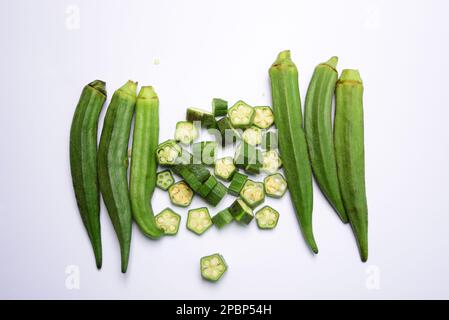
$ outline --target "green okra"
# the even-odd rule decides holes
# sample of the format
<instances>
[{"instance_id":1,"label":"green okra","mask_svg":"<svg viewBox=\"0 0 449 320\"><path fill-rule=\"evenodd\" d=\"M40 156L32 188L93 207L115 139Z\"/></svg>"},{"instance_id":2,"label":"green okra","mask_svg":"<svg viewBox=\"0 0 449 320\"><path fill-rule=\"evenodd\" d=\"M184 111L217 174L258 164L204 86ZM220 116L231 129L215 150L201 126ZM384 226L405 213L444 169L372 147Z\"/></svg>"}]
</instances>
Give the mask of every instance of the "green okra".
<instances>
[{"instance_id":1,"label":"green okra","mask_svg":"<svg viewBox=\"0 0 449 320\"><path fill-rule=\"evenodd\" d=\"M131 238L132 214L127 178L128 158L128 145L133 114L136 101L136 91L137 83L129 81L115 92L108 107L105 118L98 151L98 173L100 190L120 244L121 256L121 270L125 274L128 264Z\"/></svg>"},{"instance_id":2,"label":"green okra","mask_svg":"<svg viewBox=\"0 0 449 320\"><path fill-rule=\"evenodd\" d=\"M102 264L102 252L100 218L100 197L98 184L97 167L97 133L99 116L106 98L106 91L105 82L99 80L95 80L84 87L77 105L72 122L70 133L70 163L73 185L79 211L83 222L88 234L94 252L97 268L100 269Z\"/></svg>"},{"instance_id":3,"label":"green okra","mask_svg":"<svg viewBox=\"0 0 449 320\"><path fill-rule=\"evenodd\" d=\"M160 238L163 234L156 224L153 210L151 204L151 200L156 184L157 163L155 154L158 145L159 131L159 104L158 97L154 90L151 86L143 86L140 91L136 103L136 114L134 126L132 152L130 179L130 195L133 217L142 232L147 236L154 239Z\"/></svg>"},{"instance_id":4,"label":"green okra","mask_svg":"<svg viewBox=\"0 0 449 320\"><path fill-rule=\"evenodd\" d=\"M312 173L309 161L306 139L302 126L302 118L301 103L298 84L298 71L290 56L290 51L287 50L280 53L275 61L269 70L272 91L273 109L279 137L279 148L284 166L285 174L289 187L291 197L305 240L313 252L318 253L318 248L314 238L312 224L313 196L312 181Z\"/></svg>"},{"instance_id":5,"label":"green okra","mask_svg":"<svg viewBox=\"0 0 449 320\"><path fill-rule=\"evenodd\" d=\"M337 83L336 92L336 107L334 137L338 177L344 205L347 214L358 244L361 258L363 262L367 261L368 255L368 214L365 181L364 140L363 109L363 85L358 70L343 70L340 78Z\"/></svg>"},{"instance_id":6,"label":"green okra","mask_svg":"<svg viewBox=\"0 0 449 320\"><path fill-rule=\"evenodd\" d=\"M316 67L308 88L305 104L305 115L304 126L313 173L320 188L343 222L347 224L348 220L341 196L337 173L337 169L333 137L332 116L332 101L338 76L338 72L335 70L338 61L338 57L333 57L326 62L320 64Z\"/></svg>"}]
</instances>

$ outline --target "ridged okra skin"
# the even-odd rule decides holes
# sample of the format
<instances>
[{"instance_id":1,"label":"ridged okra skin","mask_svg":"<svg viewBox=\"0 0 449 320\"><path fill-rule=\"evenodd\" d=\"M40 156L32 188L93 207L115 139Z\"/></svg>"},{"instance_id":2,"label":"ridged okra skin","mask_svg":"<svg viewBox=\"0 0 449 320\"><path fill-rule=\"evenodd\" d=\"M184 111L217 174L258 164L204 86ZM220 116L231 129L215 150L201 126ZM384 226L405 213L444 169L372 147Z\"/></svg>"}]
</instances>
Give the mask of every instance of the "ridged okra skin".
<instances>
[{"instance_id":1,"label":"ridged okra skin","mask_svg":"<svg viewBox=\"0 0 449 320\"><path fill-rule=\"evenodd\" d=\"M81 217L91 242L95 257L97 269L100 269L102 265L102 252L100 218L100 200L97 171L97 136L99 115L106 99L106 92L105 83L99 80L95 80L84 87L77 105L72 122L70 133L70 161L72 180L77 203Z\"/></svg>"},{"instance_id":2,"label":"ridged okra skin","mask_svg":"<svg viewBox=\"0 0 449 320\"><path fill-rule=\"evenodd\" d=\"M358 70L343 70L336 88L336 107L334 135L338 175L343 201L348 217L358 244L361 259L364 263L368 257L368 215L365 180L363 105L363 86Z\"/></svg>"},{"instance_id":3,"label":"ridged okra skin","mask_svg":"<svg viewBox=\"0 0 449 320\"><path fill-rule=\"evenodd\" d=\"M338 57L333 57L326 62L319 64L315 69L311 80L308 89L305 102L305 117L304 124L310 159L314 175L319 186L323 193L344 223L348 223L348 218L342 200L338 179L334 143L332 121L332 102L338 77L338 73L336 67L338 61Z\"/></svg>"},{"instance_id":4,"label":"ridged okra skin","mask_svg":"<svg viewBox=\"0 0 449 320\"><path fill-rule=\"evenodd\" d=\"M137 83L129 81L115 92L108 107L100 140L98 155L98 169L100 190L108 212L111 219L120 244L121 256L121 269L124 274L128 265L131 237L132 213L127 179L128 157L128 146L131 124L136 101L136 91Z\"/></svg>"},{"instance_id":5,"label":"ridged okra skin","mask_svg":"<svg viewBox=\"0 0 449 320\"><path fill-rule=\"evenodd\" d=\"M151 200L156 184L157 167L156 152L159 136L159 102L158 97L154 90L151 86L143 86L137 97L136 108L136 112L133 135L130 182L130 193L133 217L142 232L147 236L154 239L160 238L164 232L157 227L154 217L154 213L151 204Z\"/></svg>"},{"instance_id":6,"label":"ridged okra skin","mask_svg":"<svg viewBox=\"0 0 449 320\"><path fill-rule=\"evenodd\" d=\"M302 116L301 103L298 84L298 72L296 67L290 57L290 50L280 52L277 58L269 70L271 82L273 109L279 137L279 149L284 166L285 174L289 188L291 197L302 232L307 243L313 252L317 253L318 249L314 238L312 224L313 195L312 182L312 173L309 161L306 138L302 126Z\"/></svg>"}]
</instances>

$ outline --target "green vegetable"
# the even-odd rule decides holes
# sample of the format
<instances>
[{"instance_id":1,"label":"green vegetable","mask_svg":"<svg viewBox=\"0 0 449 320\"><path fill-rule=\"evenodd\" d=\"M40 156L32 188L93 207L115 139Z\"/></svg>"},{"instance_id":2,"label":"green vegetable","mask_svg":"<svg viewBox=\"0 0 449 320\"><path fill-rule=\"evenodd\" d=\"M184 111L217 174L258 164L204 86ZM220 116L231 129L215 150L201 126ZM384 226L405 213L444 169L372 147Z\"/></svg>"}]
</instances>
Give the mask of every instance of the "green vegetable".
<instances>
[{"instance_id":1,"label":"green vegetable","mask_svg":"<svg viewBox=\"0 0 449 320\"><path fill-rule=\"evenodd\" d=\"M128 263L132 228L132 213L128 187L127 175L128 161L128 143L130 135L131 124L136 100L136 91L137 83L129 81L114 93L106 113L98 151L98 172L100 189L103 199L112 222L120 244L121 256L121 269L124 274L126 272Z\"/></svg>"},{"instance_id":2,"label":"green vegetable","mask_svg":"<svg viewBox=\"0 0 449 320\"><path fill-rule=\"evenodd\" d=\"M256 163L252 164L248 164L245 168L245 172L251 175L256 175L260 173L260 170L262 166L260 163Z\"/></svg>"},{"instance_id":3,"label":"green vegetable","mask_svg":"<svg viewBox=\"0 0 449 320\"><path fill-rule=\"evenodd\" d=\"M228 193L232 195L237 196L239 195L248 178L249 177L245 175L238 172L236 172L233 176L233 177L230 184L228 188Z\"/></svg>"},{"instance_id":4,"label":"green vegetable","mask_svg":"<svg viewBox=\"0 0 449 320\"><path fill-rule=\"evenodd\" d=\"M186 165L177 165L173 167L172 166L173 173L174 172L184 178L184 176L185 172L189 172L191 173L202 183L207 180L210 176L210 172L207 168L207 167L201 164L190 164Z\"/></svg>"},{"instance_id":5,"label":"green vegetable","mask_svg":"<svg viewBox=\"0 0 449 320\"><path fill-rule=\"evenodd\" d=\"M72 122L70 132L70 161L72 180L78 207L83 223L89 236L95 257L97 269L100 269L102 265L102 247L101 242L100 211L100 200L97 171L97 132L99 116L106 98L106 90L105 83L99 80L95 80L84 87L75 111Z\"/></svg>"},{"instance_id":6,"label":"green vegetable","mask_svg":"<svg viewBox=\"0 0 449 320\"><path fill-rule=\"evenodd\" d=\"M203 183L198 191L199 194L202 198L206 198L218 182L214 175L210 175L208 179Z\"/></svg>"},{"instance_id":7,"label":"green vegetable","mask_svg":"<svg viewBox=\"0 0 449 320\"><path fill-rule=\"evenodd\" d=\"M337 164L337 170L344 206L359 246L360 256L362 261L367 261L368 255L368 213L365 184L364 141L363 110L363 85L358 70L343 70L336 89L335 140L335 149Z\"/></svg>"},{"instance_id":8,"label":"green vegetable","mask_svg":"<svg viewBox=\"0 0 449 320\"><path fill-rule=\"evenodd\" d=\"M273 229L276 227L279 217L279 213L275 210L269 206L265 206L256 212L255 216L257 224L260 229Z\"/></svg>"},{"instance_id":9,"label":"green vegetable","mask_svg":"<svg viewBox=\"0 0 449 320\"><path fill-rule=\"evenodd\" d=\"M313 235L312 220L313 199L312 176L309 160L306 140L302 125L301 103L298 84L298 72L296 67L290 57L290 51L287 50L280 53L271 67L269 71L271 82L273 106L274 115L279 137L279 147L284 166L285 173L289 187L292 200L305 240L313 252L317 253L318 249Z\"/></svg>"},{"instance_id":10,"label":"green vegetable","mask_svg":"<svg viewBox=\"0 0 449 320\"><path fill-rule=\"evenodd\" d=\"M267 106L258 106L253 109L255 110L254 125L262 129L267 129L274 124L274 116L271 108Z\"/></svg>"},{"instance_id":11,"label":"green vegetable","mask_svg":"<svg viewBox=\"0 0 449 320\"><path fill-rule=\"evenodd\" d=\"M199 235L203 234L206 231L212 226L212 222L208 209L209 208L203 207L202 208L192 209L188 211L187 228L188 229L193 232Z\"/></svg>"},{"instance_id":12,"label":"green vegetable","mask_svg":"<svg viewBox=\"0 0 449 320\"><path fill-rule=\"evenodd\" d=\"M177 159L181 156L182 152L182 148L177 144L176 140L168 140L158 145L158 146L156 150L156 156L157 160L160 165L173 165L177 163Z\"/></svg>"},{"instance_id":13,"label":"green vegetable","mask_svg":"<svg viewBox=\"0 0 449 320\"><path fill-rule=\"evenodd\" d=\"M133 217L141 231L148 237L156 239L162 236L163 232L158 228L155 222L153 210L151 204L151 199L153 195L156 184L156 180L157 164L155 154L158 145L159 129L159 103L157 95L151 86L144 86L137 97L136 108L136 113L133 136L132 157L129 188Z\"/></svg>"},{"instance_id":14,"label":"green vegetable","mask_svg":"<svg viewBox=\"0 0 449 320\"><path fill-rule=\"evenodd\" d=\"M248 225L253 219L254 218L252 209L241 199L238 199L234 201L234 202L229 208L230 213L237 222Z\"/></svg>"},{"instance_id":15,"label":"green vegetable","mask_svg":"<svg viewBox=\"0 0 449 320\"><path fill-rule=\"evenodd\" d=\"M227 193L227 189L225 185L218 181L217 182L217 183L205 198L207 202L213 206L216 206L224 197Z\"/></svg>"},{"instance_id":16,"label":"green vegetable","mask_svg":"<svg viewBox=\"0 0 449 320\"><path fill-rule=\"evenodd\" d=\"M181 220L181 216L173 211L169 208L167 208L163 210L155 217L156 224L163 231L165 235L176 235L179 229L180 222Z\"/></svg>"},{"instance_id":17,"label":"green vegetable","mask_svg":"<svg viewBox=\"0 0 449 320\"><path fill-rule=\"evenodd\" d=\"M171 201L174 205L182 207L186 207L189 206L192 200L193 196L194 195L192 190L185 181L181 181L174 184L168 189L169 195Z\"/></svg>"},{"instance_id":18,"label":"green vegetable","mask_svg":"<svg viewBox=\"0 0 449 320\"><path fill-rule=\"evenodd\" d=\"M253 164L257 165L260 164L260 160L262 157L260 151L258 150L253 146L245 142L243 142L239 144L235 153L234 160L235 165L240 168L245 169L248 165L249 164Z\"/></svg>"},{"instance_id":19,"label":"green vegetable","mask_svg":"<svg viewBox=\"0 0 449 320\"><path fill-rule=\"evenodd\" d=\"M212 220L215 226L220 229L224 227L226 225L230 223L234 220L233 217L228 208L225 209L217 213L216 215L212 217Z\"/></svg>"},{"instance_id":20,"label":"green vegetable","mask_svg":"<svg viewBox=\"0 0 449 320\"><path fill-rule=\"evenodd\" d=\"M168 170L163 170L165 171L158 172L156 178L156 186L165 191L168 190L169 187L174 184L174 179L172 173Z\"/></svg>"},{"instance_id":21,"label":"green vegetable","mask_svg":"<svg viewBox=\"0 0 449 320\"><path fill-rule=\"evenodd\" d=\"M226 271L227 267L226 263L224 259L220 254L217 253L209 256L202 257L200 261L200 268L202 277L206 280L214 282L218 281Z\"/></svg>"},{"instance_id":22,"label":"green vegetable","mask_svg":"<svg viewBox=\"0 0 449 320\"><path fill-rule=\"evenodd\" d=\"M333 57L325 63L320 64L316 67L307 92L305 107L305 117L304 124L310 159L314 175L320 188L325 196L336 211L341 219L345 224L349 221L346 214L341 195L338 179L334 145L333 138L332 113L332 101L338 76L336 69L335 70L339 58Z\"/></svg>"},{"instance_id":23,"label":"green vegetable","mask_svg":"<svg viewBox=\"0 0 449 320\"><path fill-rule=\"evenodd\" d=\"M186 117L187 121L193 122L198 121L200 122L202 127L207 129L212 128L216 128L216 122L215 118L213 114L207 111L201 109L195 108L188 108L187 110Z\"/></svg>"},{"instance_id":24,"label":"green vegetable","mask_svg":"<svg viewBox=\"0 0 449 320\"><path fill-rule=\"evenodd\" d=\"M264 152L262 158L263 156L262 169L263 171L268 174L273 174L277 172L282 165L282 161L277 151L273 150L269 150L269 151Z\"/></svg>"},{"instance_id":25,"label":"green vegetable","mask_svg":"<svg viewBox=\"0 0 449 320\"><path fill-rule=\"evenodd\" d=\"M227 115L228 107L228 102L225 100L217 98L214 98L212 101L212 105L213 115L216 117L225 116Z\"/></svg>"},{"instance_id":26,"label":"green vegetable","mask_svg":"<svg viewBox=\"0 0 449 320\"><path fill-rule=\"evenodd\" d=\"M199 142L192 145L193 159L195 160L193 160L195 164L201 163L207 165L213 165L215 161L217 147L217 143L214 141L202 141L204 142Z\"/></svg>"},{"instance_id":27,"label":"green vegetable","mask_svg":"<svg viewBox=\"0 0 449 320\"><path fill-rule=\"evenodd\" d=\"M256 182L248 179L242 189L240 193L241 198L245 201L248 206L254 209L256 207L262 203L263 203L265 199L264 184L260 182Z\"/></svg>"},{"instance_id":28,"label":"green vegetable","mask_svg":"<svg viewBox=\"0 0 449 320\"><path fill-rule=\"evenodd\" d=\"M252 126L254 127L247 128L243 133L242 137L245 142L251 145L255 146L261 144L262 140L262 131L260 128L256 127Z\"/></svg>"},{"instance_id":29,"label":"green vegetable","mask_svg":"<svg viewBox=\"0 0 449 320\"><path fill-rule=\"evenodd\" d=\"M280 198L286 193L287 189L287 183L285 179L281 174L277 173L265 177L264 182L264 188L265 192L268 196L276 198Z\"/></svg>"},{"instance_id":30,"label":"green vegetable","mask_svg":"<svg viewBox=\"0 0 449 320\"><path fill-rule=\"evenodd\" d=\"M267 150L276 150L278 147L278 136L276 132L270 131L265 131L262 136L262 149Z\"/></svg>"},{"instance_id":31,"label":"green vegetable","mask_svg":"<svg viewBox=\"0 0 449 320\"><path fill-rule=\"evenodd\" d=\"M236 167L235 167L233 158L231 157L225 157L220 159L216 160L215 165L214 172L217 177L222 179L226 181L228 181L232 179L232 177L236 171Z\"/></svg>"},{"instance_id":32,"label":"green vegetable","mask_svg":"<svg viewBox=\"0 0 449 320\"><path fill-rule=\"evenodd\" d=\"M244 129L249 127L252 125L255 114L254 108L244 102L240 100L231 107L228 112L228 116L233 127L238 128Z\"/></svg>"},{"instance_id":33,"label":"green vegetable","mask_svg":"<svg viewBox=\"0 0 449 320\"><path fill-rule=\"evenodd\" d=\"M238 130L233 127L228 117L224 117L217 121L217 128L220 133L221 137L222 145L224 146L228 144L235 143L241 138L241 136Z\"/></svg>"},{"instance_id":34,"label":"green vegetable","mask_svg":"<svg viewBox=\"0 0 449 320\"><path fill-rule=\"evenodd\" d=\"M202 185L202 183L196 176L193 172L187 169L188 168L184 166L181 170L179 174L185 181L185 182L193 191L198 192Z\"/></svg>"},{"instance_id":35,"label":"green vegetable","mask_svg":"<svg viewBox=\"0 0 449 320\"><path fill-rule=\"evenodd\" d=\"M183 144L188 145L192 143L198 136L198 132L196 128L192 122L186 121L181 121L176 124L175 136L175 140L178 141Z\"/></svg>"}]
</instances>

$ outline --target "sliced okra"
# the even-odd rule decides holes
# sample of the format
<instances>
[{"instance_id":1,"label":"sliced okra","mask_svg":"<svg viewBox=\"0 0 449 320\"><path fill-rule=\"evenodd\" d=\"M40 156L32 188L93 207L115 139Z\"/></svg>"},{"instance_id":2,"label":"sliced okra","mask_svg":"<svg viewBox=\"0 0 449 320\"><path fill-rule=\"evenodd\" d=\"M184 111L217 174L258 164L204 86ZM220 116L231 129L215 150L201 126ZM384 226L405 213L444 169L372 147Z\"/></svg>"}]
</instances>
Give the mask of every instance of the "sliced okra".
<instances>
[{"instance_id":1,"label":"sliced okra","mask_svg":"<svg viewBox=\"0 0 449 320\"><path fill-rule=\"evenodd\" d=\"M200 261L200 266L201 276L206 280L214 282L218 281L223 275L227 271L227 267L226 263L224 259L220 254L216 253L208 256L202 257Z\"/></svg>"},{"instance_id":2,"label":"sliced okra","mask_svg":"<svg viewBox=\"0 0 449 320\"><path fill-rule=\"evenodd\" d=\"M237 196L239 195L248 178L249 177L245 175L238 172L237 171L234 175L228 188L228 193L232 195Z\"/></svg>"},{"instance_id":3,"label":"sliced okra","mask_svg":"<svg viewBox=\"0 0 449 320\"><path fill-rule=\"evenodd\" d=\"M169 171L171 170L163 170L165 171L158 172L156 178L156 186L161 189L165 191L173 184L174 184L174 179L172 173Z\"/></svg>"},{"instance_id":4,"label":"sliced okra","mask_svg":"<svg viewBox=\"0 0 449 320\"><path fill-rule=\"evenodd\" d=\"M255 110L254 125L262 129L267 129L274 124L274 116L271 108L267 106L258 106L253 109Z\"/></svg>"},{"instance_id":5,"label":"sliced okra","mask_svg":"<svg viewBox=\"0 0 449 320\"><path fill-rule=\"evenodd\" d=\"M262 131L260 128L253 126L249 128L248 128L243 132L242 139L247 143L254 146L261 144L262 140Z\"/></svg>"},{"instance_id":6,"label":"sliced okra","mask_svg":"<svg viewBox=\"0 0 449 320\"><path fill-rule=\"evenodd\" d=\"M260 229L272 229L276 227L279 217L279 213L275 210L269 206L265 206L256 212L255 216L257 224Z\"/></svg>"},{"instance_id":7,"label":"sliced okra","mask_svg":"<svg viewBox=\"0 0 449 320\"><path fill-rule=\"evenodd\" d=\"M253 209L259 205L264 202L265 199L264 184L260 182L256 182L248 179L242 189L240 193L241 198L242 198L249 207L253 208Z\"/></svg>"},{"instance_id":8,"label":"sliced okra","mask_svg":"<svg viewBox=\"0 0 449 320\"><path fill-rule=\"evenodd\" d=\"M205 231L209 229L212 225L213 224L207 207L203 207L202 208L192 209L188 211L187 225L187 229L199 235L203 234Z\"/></svg>"},{"instance_id":9,"label":"sliced okra","mask_svg":"<svg viewBox=\"0 0 449 320\"><path fill-rule=\"evenodd\" d=\"M220 159L216 160L215 165L214 172L217 177L222 179L223 180L227 181L231 180L232 176L236 172L236 168L234 164L234 161L232 157L225 157Z\"/></svg>"},{"instance_id":10,"label":"sliced okra","mask_svg":"<svg viewBox=\"0 0 449 320\"><path fill-rule=\"evenodd\" d=\"M218 98L214 98L212 101L212 112L215 117L225 116L227 115L228 107L228 102L225 100Z\"/></svg>"},{"instance_id":11,"label":"sliced okra","mask_svg":"<svg viewBox=\"0 0 449 320\"><path fill-rule=\"evenodd\" d=\"M282 165L282 161L277 151L273 150L270 150L263 153L262 171L263 171L268 174L273 174L277 172Z\"/></svg>"},{"instance_id":12,"label":"sliced okra","mask_svg":"<svg viewBox=\"0 0 449 320\"><path fill-rule=\"evenodd\" d=\"M265 193L269 196L271 197L278 198L282 197L286 192L287 190L287 183L285 179L281 174L277 173L265 177L264 182Z\"/></svg>"},{"instance_id":13,"label":"sliced okra","mask_svg":"<svg viewBox=\"0 0 449 320\"><path fill-rule=\"evenodd\" d=\"M255 114L254 108L243 101L239 100L229 109L228 114L231 123L234 128L239 128L244 129L249 127L252 125Z\"/></svg>"},{"instance_id":14,"label":"sliced okra","mask_svg":"<svg viewBox=\"0 0 449 320\"><path fill-rule=\"evenodd\" d=\"M193 191L186 182L182 181L181 181L174 184L168 189L169 195L171 201L174 205L182 207L186 207L189 206L192 200L194 194Z\"/></svg>"},{"instance_id":15,"label":"sliced okra","mask_svg":"<svg viewBox=\"0 0 449 320\"><path fill-rule=\"evenodd\" d=\"M175 140L168 140L164 142L160 144L159 144L156 150L156 154L157 160L160 165L174 165L181 154L182 150Z\"/></svg>"},{"instance_id":16,"label":"sliced okra","mask_svg":"<svg viewBox=\"0 0 449 320\"><path fill-rule=\"evenodd\" d=\"M159 214L155 216L155 220L158 227L163 231L165 235L176 235L179 229L180 222L181 220L181 216L169 208L165 208L167 209L162 210Z\"/></svg>"},{"instance_id":17,"label":"sliced okra","mask_svg":"<svg viewBox=\"0 0 449 320\"><path fill-rule=\"evenodd\" d=\"M212 220L215 226L220 229L224 227L226 225L232 222L234 219L228 208L225 209L219 212L214 216L213 215Z\"/></svg>"},{"instance_id":18,"label":"sliced okra","mask_svg":"<svg viewBox=\"0 0 449 320\"><path fill-rule=\"evenodd\" d=\"M175 140L178 141L183 144L188 145L192 143L198 136L198 132L197 129L192 122L188 121L181 121L176 124L175 136Z\"/></svg>"},{"instance_id":19,"label":"sliced okra","mask_svg":"<svg viewBox=\"0 0 449 320\"><path fill-rule=\"evenodd\" d=\"M229 207L229 211L233 217L236 221L247 225L252 221L254 217L252 209L241 199L238 199L234 201L234 203Z\"/></svg>"}]
</instances>

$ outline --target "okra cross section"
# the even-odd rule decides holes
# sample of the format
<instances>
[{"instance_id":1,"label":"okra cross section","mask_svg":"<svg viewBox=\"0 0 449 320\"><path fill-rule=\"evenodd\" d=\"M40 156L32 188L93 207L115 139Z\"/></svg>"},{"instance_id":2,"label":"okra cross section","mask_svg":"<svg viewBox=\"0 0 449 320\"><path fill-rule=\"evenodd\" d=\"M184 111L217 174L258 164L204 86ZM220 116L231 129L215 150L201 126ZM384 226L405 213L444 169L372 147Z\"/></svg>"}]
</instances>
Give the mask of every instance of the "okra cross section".
<instances>
[{"instance_id":1,"label":"okra cross section","mask_svg":"<svg viewBox=\"0 0 449 320\"><path fill-rule=\"evenodd\" d=\"M200 208L194 209L189 210L188 214L187 225L187 229L197 234L197 235L201 235L202 234L211 227L213 223L212 222L209 212L208 208L204 207Z\"/></svg>"},{"instance_id":2,"label":"okra cross section","mask_svg":"<svg viewBox=\"0 0 449 320\"><path fill-rule=\"evenodd\" d=\"M276 227L279 217L279 213L275 210L269 206L265 206L256 212L255 216L257 224L260 229L272 229Z\"/></svg>"},{"instance_id":3,"label":"okra cross section","mask_svg":"<svg viewBox=\"0 0 449 320\"><path fill-rule=\"evenodd\" d=\"M165 235L176 235L179 229L180 222L181 220L181 216L169 208L167 208L163 210L155 217L156 224L163 231Z\"/></svg>"},{"instance_id":4,"label":"okra cross section","mask_svg":"<svg viewBox=\"0 0 449 320\"><path fill-rule=\"evenodd\" d=\"M214 282L219 280L227 270L227 265L222 255L217 253L207 256L201 258L200 262L200 266L201 276L206 280Z\"/></svg>"}]
</instances>

